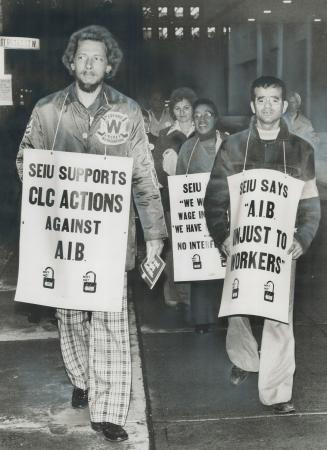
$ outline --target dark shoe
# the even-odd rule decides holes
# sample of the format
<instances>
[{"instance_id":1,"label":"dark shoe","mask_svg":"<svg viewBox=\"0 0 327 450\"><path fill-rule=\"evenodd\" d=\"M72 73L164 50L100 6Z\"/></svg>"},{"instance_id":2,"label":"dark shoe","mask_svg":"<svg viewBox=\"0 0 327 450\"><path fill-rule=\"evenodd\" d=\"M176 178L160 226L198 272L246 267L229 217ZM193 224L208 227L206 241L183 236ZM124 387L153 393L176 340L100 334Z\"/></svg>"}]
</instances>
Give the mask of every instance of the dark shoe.
<instances>
[{"instance_id":1,"label":"dark shoe","mask_svg":"<svg viewBox=\"0 0 327 450\"><path fill-rule=\"evenodd\" d=\"M209 332L209 324L197 324L194 329L195 333L200 334L205 334Z\"/></svg>"},{"instance_id":2,"label":"dark shoe","mask_svg":"<svg viewBox=\"0 0 327 450\"><path fill-rule=\"evenodd\" d=\"M249 372L242 369L234 365L231 370L230 378L230 382L234 385L239 385L243 382L245 381L248 376Z\"/></svg>"},{"instance_id":3,"label":"dark shoe","mask_svg":"<svg viewBox=\"0 0 327 450\"><path fill-rule=\"evenodd\" d=\"M128 439L128 435L126 431L119 425L114 424L109 422L91 422L91 426L93 430L99 432L101 430L106 439L112 442L119 442L124 441Z\"/></svg>"},{"instance_id":4,"label":"dark shoe","mask_svg":"<svg viewBox=\"0 0 327 450\"><path fill-rule=\"evenodd\" d=\"M290 401L288 402L279 403L274 405L273 406L273 410L274 414L277 414L281 415L286 414L290 414L295 412L295 408L292 402Z\"/></svg>"},{"instance_id":5,"label":"dark shoe","mask_svg":"<svg viewBox=\"0 0 327 450\"><path fill-rule=\"evenodd\" d=\"M83 390L79 388L75 387L74 386L72 397L72 407L82 409L87 407L88 405L88 390Z\"/></svg>"},{"instance_id":6,"label":"dark shoe","mask_svg":"<svg viewBox=\"0 0 327 450\"><path fill-rule=\"evenodd\" d=\"M92 422L91 420L91 427L94 431L98 432L102 431L102 422Z\"/></svg>"}]
</instances>

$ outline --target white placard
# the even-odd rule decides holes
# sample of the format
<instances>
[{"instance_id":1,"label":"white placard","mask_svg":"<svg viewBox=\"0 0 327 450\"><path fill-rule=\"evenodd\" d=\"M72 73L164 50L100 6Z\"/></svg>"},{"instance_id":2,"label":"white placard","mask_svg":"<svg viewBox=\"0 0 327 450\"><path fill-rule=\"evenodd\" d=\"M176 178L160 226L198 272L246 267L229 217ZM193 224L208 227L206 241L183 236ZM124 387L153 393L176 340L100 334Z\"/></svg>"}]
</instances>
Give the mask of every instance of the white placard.
<instances>
[{"instance_id":1,"label":"white placard","mask_svg":"<svg viewBox=\"0 0 327 450\"><path fill-rule=\"evenodd\" d=\"M57 151L26 149L24 153L24 162L20 246L19 276L15 300L63 308L100 311L121 311L122 301L130 205L132 158L96 155Z\"/></svg>"},{"instance_id":2,"label":"white placard","mask_svg":"<svg viewBox=\"0 0 327 450\"><path fill-rule=\"evenodd\" d=\"M0 47L7 49L18 49L35 50L39 50L40 48L40 40L36 38L18 37L12 37L0 36Z\"/></svg>"},{"instance_id":3,"label":"white placard","mask_svg":"<svg viewBox=\"0 0 327 450\"><path fill-rule=\"evenodd\" d=\"M226 260L222 258L211 237L208 231L204 214L203 202L210 173L198 173L187 175L178 175L168 177L170 201L172 232L173 258L174 260L174 281L187 281L206 280L224 278Z\"/></svg>"},{"instance_id":4,"label":"white placard","mask_svg":"<svg viewBox=\"0 0 327 450\"><path fill-rule=\"evenodd\" d=\"M0 75L0 105L3 106L9 106L13 105L12 90L12 76L9 74L5 75Z\"/></svg>"},{"instance_id":5,"label":"white placard","mask_svg":"<svg viewBox=\"0 0 327 450\"><path fill-rule=\"evenodd\" d=\"M256 315L287 323L288 319L290 280L292 257L287 253L293 241L296 214L304 183L279 171L264 169L253 169L228 177L231 205L231 226L230 230L231 250L231 255L227 262L226 275L219 317L234 315Z\"/></svg>"}]
</instances>

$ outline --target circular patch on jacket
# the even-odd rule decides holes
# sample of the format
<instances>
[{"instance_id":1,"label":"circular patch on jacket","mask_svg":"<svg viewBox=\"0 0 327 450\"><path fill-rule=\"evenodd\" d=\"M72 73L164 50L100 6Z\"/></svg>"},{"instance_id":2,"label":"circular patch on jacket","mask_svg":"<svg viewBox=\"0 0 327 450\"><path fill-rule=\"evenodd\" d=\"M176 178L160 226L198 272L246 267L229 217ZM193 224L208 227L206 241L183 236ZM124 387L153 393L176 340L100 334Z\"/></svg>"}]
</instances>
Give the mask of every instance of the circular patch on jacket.
<instances>
[{"instance_id":1,"label":"circular patch on jacket","mask_svg":"<svg viewBox=\"0 0 327 450\"><path fill-rule=\"evenodd\" d=\"M98 129L95 134L98 139L102 144L107 145L116 145L121 144L127 142L129 134L127 130L128 122L128 116L122 113L109 111L105 115L100 118L100 124Z\"/></svg>"}]
</instances>

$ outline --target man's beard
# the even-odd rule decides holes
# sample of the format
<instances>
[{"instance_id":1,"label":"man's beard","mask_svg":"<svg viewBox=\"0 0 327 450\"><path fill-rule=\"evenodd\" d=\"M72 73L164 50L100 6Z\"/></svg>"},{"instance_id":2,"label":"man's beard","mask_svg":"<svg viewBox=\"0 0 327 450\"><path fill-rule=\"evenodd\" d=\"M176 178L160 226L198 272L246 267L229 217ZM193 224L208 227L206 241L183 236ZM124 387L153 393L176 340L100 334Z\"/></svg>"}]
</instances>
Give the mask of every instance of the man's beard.
<instances>
[{"instance_id":1,"label":"man's beard","mask_svg":"<svg viewBox=\"0 0 327 450\"><path fill-rule=\"evenodd\" d=\"M94 83L84 83L82 80L78 79L76 80L79 87L83 92L91 93L95 91L102 82L103 81L101 81Z\"/></svg>"}]
</instances>

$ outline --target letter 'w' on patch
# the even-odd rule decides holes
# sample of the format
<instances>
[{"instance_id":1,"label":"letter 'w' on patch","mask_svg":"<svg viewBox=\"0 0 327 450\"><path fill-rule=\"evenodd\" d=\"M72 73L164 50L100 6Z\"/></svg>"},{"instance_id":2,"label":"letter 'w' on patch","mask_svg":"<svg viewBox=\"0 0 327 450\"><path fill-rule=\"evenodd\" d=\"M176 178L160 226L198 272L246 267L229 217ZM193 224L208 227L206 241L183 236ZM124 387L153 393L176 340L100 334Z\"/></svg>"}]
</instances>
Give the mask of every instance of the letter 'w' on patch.
<instances>
[{"instance_id":1,"label":"letter 'w' on patch","mask_svg":"<svg viewBox=\"0 0 327 450\"><path fill-rule=\"evenodd\" d=\"M100 119L100 124L98 129L95 134L98 139L102 144L107 145L118 145L127 142L128 136L128 116L119 112L109 111Z\"/></svg>"}]
</instances>

